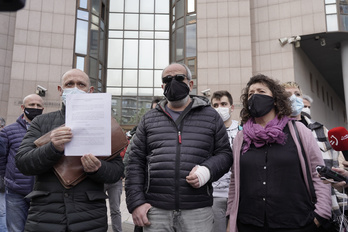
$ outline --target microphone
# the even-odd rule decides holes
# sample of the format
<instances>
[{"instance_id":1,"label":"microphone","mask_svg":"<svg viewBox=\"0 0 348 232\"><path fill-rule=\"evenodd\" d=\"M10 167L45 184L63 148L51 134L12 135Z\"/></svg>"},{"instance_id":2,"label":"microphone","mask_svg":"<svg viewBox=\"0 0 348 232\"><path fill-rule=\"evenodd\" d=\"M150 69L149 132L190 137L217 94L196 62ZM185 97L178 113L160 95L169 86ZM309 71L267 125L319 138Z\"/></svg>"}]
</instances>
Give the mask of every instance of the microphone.
<instances>
[{"instance_id":1,"label":"microphone","mask_svg":"<svg viewBox=\"0 0 348 232\"><path fill-rule=\"evenodd\" d=\"M337 127L328 131L328 136L329 142L333 149L337 151L343 151L348 150L348 131L343 127Z\"/></svg>"}]
</instances>

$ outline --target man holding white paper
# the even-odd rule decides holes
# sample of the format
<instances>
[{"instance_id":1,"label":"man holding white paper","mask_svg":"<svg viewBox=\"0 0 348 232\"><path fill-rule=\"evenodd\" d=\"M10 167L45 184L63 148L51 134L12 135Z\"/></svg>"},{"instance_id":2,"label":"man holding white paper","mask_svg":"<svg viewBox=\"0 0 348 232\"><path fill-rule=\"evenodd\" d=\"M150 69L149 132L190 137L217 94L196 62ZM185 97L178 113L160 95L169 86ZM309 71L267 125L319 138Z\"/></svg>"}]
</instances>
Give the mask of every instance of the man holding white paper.
<instances>
[{"instance_id":1,"label":"man holding white paper","mask_svg":"<svg viewBox=\"0 0 348 232\"><path fill-rule=\"evenodd\" d=\"M77 94L93 93L94 87L90 85L89 77L83 71L76 69L72 69L64 74L62 78L62 85L57 87L62 98L63 104L61 110L42 115L34 120L19 149L16 159L16 165L21 172L26 175L35 175L36 179L34 191L27 196L32 201L30 206L28 218L26 224L25 231L105 231L108 229L104 188L104 183L113 183L119 180L122 175L124 167L120 155L107 161L99 159L93 154L88 153L81 156L76 156L72 157L64 155L66 144L73 140L74 132L70 127L64 126L65 120L66 99L68 95ZM61 167L60 164L64 160L68 160L80 164L77 167L83 168L81 181L67 187L58 175L57 166ZM49 138L47 142L39 143L37 139L41 142L45 134L50 132ZM74 169L69 167L62 171L70 174L74 173ZM89 111L86 111L86 117L92 114L96 111L92 106Z\"/></svg>"}]
</instances>

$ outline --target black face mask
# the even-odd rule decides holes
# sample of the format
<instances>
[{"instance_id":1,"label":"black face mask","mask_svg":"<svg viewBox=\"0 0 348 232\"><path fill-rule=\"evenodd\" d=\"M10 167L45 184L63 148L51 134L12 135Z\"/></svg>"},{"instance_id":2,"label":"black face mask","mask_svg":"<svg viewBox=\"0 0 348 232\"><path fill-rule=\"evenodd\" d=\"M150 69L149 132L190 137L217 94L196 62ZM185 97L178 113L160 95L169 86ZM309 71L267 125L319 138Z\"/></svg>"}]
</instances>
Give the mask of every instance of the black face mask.
<instances>
[{"instance_id":1,"label":"black face mask","mask_svg":"<svg viewBox=\"0 0 348 232\"><path fill-rule=\"evenodd\" d=\"M274 101L273 97L267 95L259 94L253 94L251 98L248 101L248 108L250 113L252 117L256 118L264 116L272 110L274 106Z\"/></svg>"},{"instance_id":2,"label":"black face mask","mask_svg":"<svg viewBox=\"0 0 348 232\"><path fill-rule=\"evenodd\" d=\"M190 89L186 83L182 81L178 81L173 78L170 82L166 84L164 91L164 94L168 101L176 101L184 99L185 97L189 95Z\"/></svg>"},{"instance_id":3,"label":"black face mask","mask_svg":"<svg viewBox=\"0 0 348 232\"><path fill-rule=\"evenodd\" d=\"M37 116L42 114L43 110L44 109L29 108L25 108L24 111L24 113L29 120L31 121Z\"/></svg>"}]
</instances>

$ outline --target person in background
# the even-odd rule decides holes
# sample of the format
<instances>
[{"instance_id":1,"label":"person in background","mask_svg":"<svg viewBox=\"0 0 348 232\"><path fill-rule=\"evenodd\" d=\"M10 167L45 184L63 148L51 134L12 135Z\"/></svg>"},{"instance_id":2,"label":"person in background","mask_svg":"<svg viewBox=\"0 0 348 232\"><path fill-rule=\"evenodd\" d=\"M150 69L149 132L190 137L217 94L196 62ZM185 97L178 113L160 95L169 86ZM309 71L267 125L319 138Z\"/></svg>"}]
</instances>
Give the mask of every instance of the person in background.
<instances>
[{"instance_id":1,"label":"person in background","mask_svg":"<svg viewBox=\"0 0 348 232\"><path fill-rule=\"evenodd\" d=\"M227 225L227 221L226 214L228 194L230 179L231 172L230 171L225 174L218 180L212 183L213 187L213 202L214 224L214 232L226 232ZM238 122L232 119L231 115L234 109L233 100L231 94L227 91L217 91L212 94L211 100L211 104L214 109L218 112L224 122L227 132L229 139L230 145L232 148L233 141L238 131Z\"/></svg>"},{"instance_id":2,"label":"person in background","mask_svg":"<svg viewBox=\"0 0 348 232\"><path fill-rule=\"evenodd\" d=\"M305 113L304 116L309 117L307 118L311 119L311 112L310 110L312 102L313 104L313 100L310 96L303 94L303 102L304 106L302 110L301 114L304 113Z\"/></svg>"},{"instance_id":3,"label":"person in background","mask_svg":"<svg viewBox=\"0 0 348 232\"><path fill-rule=\"evenodd\" d=\"M144 231L159 232L165 231L192 232L213 232L213 215L212 208L213 200L211 183L217 180L227 172L233 161L225 127L220 116L210 105L207 98L188 95L193 87L192 75L187 66L179 63L172 63L162 71L162 87L166 98L158 103L155 109L148 111L142 118L139 124L130 150L126 178L126 199L127 207L132 216L135 225L142 226Z\"/></svg>"},{"instance_id":4,"label":"person in background","mask_svg":"<svg viewBox=\"0 0 348 232\"><path fill-rule=\"evenodd\" d=\"M295 82L287 82L282 84L286 91L291 95L290 98L292 102L292 117L301 122L309 129L311 130L313 136L316 140L319 147L326 166L330 168L335 167L343 167L342 162L345 160L342 152L336 151L332 148L329 142L328 135L328 130L325 126L318 122L313 121L306 116L300 113L304 106L303 99L303 95L299 85ZM339 203L346 201L346 196L341 194L333 188L331 189L332 201L332 215L334 219L338 219L342 214L342 204L340 209Z\"/></svg>"},{"instance_id":5,"label":"person in background","mask_svg":"<svg viewBox=\"0 0 348 232\"><path fill-rule=\"evenodd\" d=\"M330 188L321 181L316 172L316 166L325 164L315 140L310 131L302 124L290 119L291 111L291 104L287 94L282 86L276 81L264 75L260 74L251 78L242 92L241 100L243 107L240 114L243 124L243 130L239 131L233 143L233 152L234 162L232 169L227 212L229 216L229 232L256 232L263 231L282 232L286 231L297 232L311 232L320 231L322 224L327 222L331 215L331 205ZM317 201L315 205L311 200L310 184L308 179L313 182ZM299 141L303 144L305 154L303 154ZM308 160L308 168L303 158ZM296 134L297 128L300 140ZM312 171L307 174L307 168Z\"/></svg>"},{"instance_id":6,"label":"person in background","mask_svg":"<svg viewBox=\"0 0 348 232\"><path fill-rule=\"evenodd\" d=\"M15 157L22 140L28 129L32 120L37 116L42 114L43 110L43 99L36 94L32 94L24 97L21 107L22 114L17 118L16 122L5 127L0 132L0 136L5 145L5 153L1 155L0 169L5 170L4 183L6 187L6 192L5 196L6 200L6 218L7 228L9 232L14 232L23 231L27 217L30 201L24 197L32 191L35 177L23 175L18 169L15 164Z\"/></svg>"},{"instance_id":7,"label":"person in background","mask_svg":"<svg viewBox=\"0 0 348 232\"><path fill-rule=\"evenodd\" d=\"M19 148L16 158L16 163L17 167L23 174L28 175L35 176L34 190L26 197L31 198L31 202L25 228L25 232L52 231L61 231L106 232L108 228L107 218L106 197L104 190L104 183L116 183L122 176L124 169L121 157L119 155L107 161L99 159L92 154L86 154L80 157L78 165L82 168L86 177L79 183L66 189L57 176L54 171L54 167L64 156L65 144L71 141L73 136L73 131L68 127L62 125L65 124L65 107L67 95L74 94L88 94L93 93L94 88L90 83L88 75L84 72L78 69L72 69L63 74L58 90L63 102L61 110L41 115L35 118L32 122ZM38 148L33 142L47 133L50 133L50 140ZM94 108L90 108L92 113ZM67 172L72 171L67 168Z\"/></svg>"}]
</instances>

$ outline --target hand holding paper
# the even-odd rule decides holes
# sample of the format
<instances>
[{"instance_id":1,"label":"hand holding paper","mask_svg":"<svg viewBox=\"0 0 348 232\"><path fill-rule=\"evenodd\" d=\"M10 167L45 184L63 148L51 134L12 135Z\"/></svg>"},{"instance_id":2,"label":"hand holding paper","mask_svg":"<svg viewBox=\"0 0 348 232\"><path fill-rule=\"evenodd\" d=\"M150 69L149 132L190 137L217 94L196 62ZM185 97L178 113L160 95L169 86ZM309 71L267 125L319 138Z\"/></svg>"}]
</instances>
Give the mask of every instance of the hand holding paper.
<instances>
[{"instance_id":1,"label":"hand holding paper","mask_svg":"<svg viewBox=\"0 0 348 232\"><path fill-rule=\"evenodd\" d=\"M61 152L64 151L65 145L65 143L67 143L71 141L72 137L72 133L70 128L68 127L58 127L58 128L53 130L50 136L51 141L53 145L57 150Z\"/></svg>"}]
</instances>

